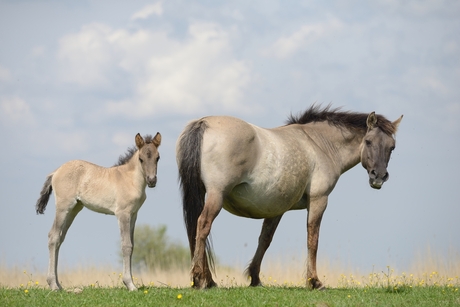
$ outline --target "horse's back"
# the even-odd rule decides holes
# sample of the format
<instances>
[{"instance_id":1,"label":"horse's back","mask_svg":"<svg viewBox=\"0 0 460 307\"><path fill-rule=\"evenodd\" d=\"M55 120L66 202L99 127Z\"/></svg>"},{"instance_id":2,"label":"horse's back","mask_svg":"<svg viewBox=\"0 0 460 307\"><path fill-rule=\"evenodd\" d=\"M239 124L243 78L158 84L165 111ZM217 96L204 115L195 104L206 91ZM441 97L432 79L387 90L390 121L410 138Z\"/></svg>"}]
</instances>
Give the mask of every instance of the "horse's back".
<instances>
[{"instance_id":1,"label":"horse's back","mask_svg":"<svg viewBox=\"0 0 460 307\"><path fill-rule=\"evenodd\" d=\"M203 139L201 154L201 177L208 193L211 189L225 195L224 208L236 215L258 218L276 216L289 209L301 198L305 190L308 179L309 164L306 160L306 151L299 147L296 139L300 138L301 130L279 128L275 129L267 129L256 126L236 118L225 116L215 116L199 119L207 124Z\"/></svg>"},{"instance_id":2,"label":"horse's back","mask_svg":"<svg viewBox=\"0 0 460 307\"><path fill-rule=\"evenodd\" d=\"M82 178L88 177L92 177L94 173L102 173L105 168L89 162L82 160L72 160L63 164L54 172L53 181L55 183L66 182L75 186Z\"/></svg>"},{"instance_id":3,"label":"horse's back","mask_svg":"<svg viewBox=\"0 0 460 307\"><path fill-rule=\"evenodd\" d=\"M65 203L75 203L79 201L84 205L91 210L107 214L114 214L113 203L116 197L117 189L112 179L113 174L110 174L109 169L83 160L72 160L61 165L54 173L52 181L54 191L56 196L56 200Z\"/></svg>"}]
</instances>

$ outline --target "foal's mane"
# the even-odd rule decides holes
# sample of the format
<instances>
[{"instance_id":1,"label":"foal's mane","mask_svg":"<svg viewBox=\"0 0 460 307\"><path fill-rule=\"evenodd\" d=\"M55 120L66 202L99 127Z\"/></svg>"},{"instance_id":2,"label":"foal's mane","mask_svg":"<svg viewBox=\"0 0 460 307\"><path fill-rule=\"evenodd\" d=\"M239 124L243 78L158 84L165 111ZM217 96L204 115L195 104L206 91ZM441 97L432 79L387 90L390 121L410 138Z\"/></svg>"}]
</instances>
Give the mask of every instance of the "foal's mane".
<instances>
[{"instance_id":1,"label":"foal's mane","mask_svg":"<svg viewBox=\"0 0 460 307\"><path fill-rule=\"evenodd\" d=\"M305 124L317 122L327 121L332 125L339 127L345 127L351 129L367 130L367 119L369 114L363 113L345 111L341 111L341 108L332 108L330 104L323 108L321 105L314 104L304 112L297 115L291 114L286 122L286 125L297 124ZM390 121L383 116L376 114L377 118L376 126L380 128L385 134L392 135L396 133L396 126Z\"/></svg>"},{"instance_id":2,"label":"foal's mane","mask_svg":"<svg viewBox=\"0 0 460 307\"><path fill-rule=\"evenodd\" d=\"M124 155L120 155L120 156L117 163L113 166L120 166L125 164L128 163L128 162L138 150L136 146L135 146L128 148L126 153ZM153 142L153 138L152 135L148 135L150 134L144 136L144 141L147 145L148 144Z\"/></svg>"}]
</instances>

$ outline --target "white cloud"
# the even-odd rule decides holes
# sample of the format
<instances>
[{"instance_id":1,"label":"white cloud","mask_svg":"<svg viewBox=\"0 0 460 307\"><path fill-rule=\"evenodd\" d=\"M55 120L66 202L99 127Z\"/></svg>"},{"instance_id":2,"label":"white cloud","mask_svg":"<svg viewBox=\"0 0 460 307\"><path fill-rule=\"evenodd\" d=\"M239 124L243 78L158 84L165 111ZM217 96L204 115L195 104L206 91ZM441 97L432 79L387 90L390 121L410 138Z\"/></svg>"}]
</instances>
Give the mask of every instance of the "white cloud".
<instances>
[{"instance_id":1,"label":"white cloud","mask_svg":"<svg viewBox=\"0 0 460 307\"><path fill-rule=\"evenodd\" d=\"M162 2L157 2L157 3L145 6L139 11L133 14L131 18L132 20L145 19L146 19L152 15L162 16L163 12Z\"/></svg>"},{"instance_id":2,"label":"white cloud","mask_svg":"<svg viewBox=\"0 0 460 307\"><path fill-rule=\"evenodd\" d=\"M29 105L26 101L21 98L17 96L13 96L9 97L0 97L0 111L1 109L0 115L2 118L2 122L7 122L15 124L26 124L26 123L30 124L34 122L34 118Z\"/></svg>"},{"instance_id":3,"label":"white cloud","mask_svg":"<svg viewBox=\"0 0 460 307\"><path fill-rule=\"evenodd\" d=\"M116 145L121 147L125 147L130 144L133 143L134 143L134 136L124 132L116 132L112 137L112 142Z\"/></svg>"},{"instance_id":4,"label":"white cloud","mask_svg":"<svg viewBox=\"0 0 460 307\"><path fill-rule=\"evenodd\" d=\"M11 80L11 74L9 70L0 65L0 81L5 81L3 82Z\"/></svg>"},{"instance_id":5,"label":"white cloud","mask_svg":"<svg viewBox=\"0 0 460 307\"><path fill-rule=\"evenodd\" d=\"M62 81L73 83L86 87L94 87L107 86L109 82L108 70L116 63L113 63L112 48L108 40L109 36L112 32L111 28L103 24L96 23L83 26L80 32L64 36L59 43L58 58L60 63L59 68L60 77Z\"/></svg>"},{"instance_id":6,"label":"white cloud","mask_svg":"<svg viewBox=\"0 0 460 307\"><path fill-rule=\"evenodd\" d=\"M173 110L182 113L189 113L218 104L226 110L232 110L238 108L243 108L242 102L244 89L250 82L250 70L247 64L233 58L231 51L231 44L227 33L217 25L210 23L194 23L189 28L189 37L186 42L177 44L170 53L159 56L153 56L149 58L145 79L140 82L136 90L137 98L137 105L140 112L153 113ZM122 102L122 105L128 106L126 102Z\"/></svg>"},{"instance_id":7,"label":"white cloud","mask_svg":"<svg viewBox=\"0 0 460 307\"><path fill-rule=\"evenodd\" d=\"M61 75L64 80L83 87L102 88L112 88L116 86L114 71L120 70L130 76L123 83L130 95L107 103L108 114L136 117L144 117L165 112L173 112L188 114L203 110L204 108L211 109L217 105L227 111L248 109L243 103L244 91L251 81L251 72L249 64L234 57L230 34L220 26L214 23L202 22L195 22L189 25L187 37L180 39L176 39L161 31L154 32L143 29L132 32L122 29L114 30L102 24L92 24L84 26L79 33L68 35L61 40L59 54L61 66Z\"/></svg>"},{"instance_id":8,"label":"white cloud","mask_svg":"<svg viewBox=\"0 0 460 307\"><path fill-rule=\"evenodd\" d=\"M337 31L343 28L342 23L336 19L329 19L328 21L311 24L306 24L292 34L279 38L265 54L269 56L273 56L279 58L285 58L289 57L298 51L312 44L316 41Z\"/></svg>"}]
</instances>

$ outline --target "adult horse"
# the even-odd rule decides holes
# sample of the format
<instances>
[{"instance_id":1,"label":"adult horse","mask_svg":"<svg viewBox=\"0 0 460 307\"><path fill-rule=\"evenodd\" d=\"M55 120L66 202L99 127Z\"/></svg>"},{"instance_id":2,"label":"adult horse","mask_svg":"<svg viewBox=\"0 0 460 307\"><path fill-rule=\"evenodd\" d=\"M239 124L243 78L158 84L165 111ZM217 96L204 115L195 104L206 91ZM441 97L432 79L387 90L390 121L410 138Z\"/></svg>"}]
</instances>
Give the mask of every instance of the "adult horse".
<instances>
[{"instance_id":1,"label":"adult horse","mask_svg":"<svg viewBox=\"0 0 460 307\"><path fill-rule=\"evenodd\" d=\"M222 208L238 216L264 220L256 252L246 271L251 279L251 286L261 285L259 274L262 260L283 214L289 210L308 209L307 227L308 237L307 284L314 289L324 288L316 272L316 261L320 223L327 204L328 197L342 174L360 162L368 172L370 186L379 190L388 178L387 166L395 144L394 136L402 117L393 122L380 115L345 112L335 109L314 105L298 116L291 116L285 126L269 129L261 128L236 118L224 116L206 117L190 122L181 134L176 145L176 151L183 202L183 212L192 258L191 276L194 288L208 288L216 285L212 278L212 252L208 238L212 223Z\"/></svg>"},{"instance_id":2,"label":"adult horse","mask_svg":"<svg viewBox=\"0 0 460 307\"><path fill-rule=\"evenodd\" d=\"M85 207L96 212L113 215L117 217L120 230L123 261L123 281L126 287L132 291L137 289L132 280L131 265L131 258L134 245L133 236L138 211L146 199L145 186L152 188L156 186L157 180L157 164L159 160L158 148L161 142L161 136L158 132L154 137L147 135L144 140L138 133L135 137L136 148L130 148L125 156L121 156L117 165L110 168L103 167L81 160L73 160L62 165L55 171L48 175L36 205L36 214L43 214L45 210L51 193L54 188L56 207L56 213L54 222L48 236L49 262L47 281L52 290L62 289L58 279L57 269L59 249L65 238L67 232L77 214Z\"/></svg>"}]
</instances>

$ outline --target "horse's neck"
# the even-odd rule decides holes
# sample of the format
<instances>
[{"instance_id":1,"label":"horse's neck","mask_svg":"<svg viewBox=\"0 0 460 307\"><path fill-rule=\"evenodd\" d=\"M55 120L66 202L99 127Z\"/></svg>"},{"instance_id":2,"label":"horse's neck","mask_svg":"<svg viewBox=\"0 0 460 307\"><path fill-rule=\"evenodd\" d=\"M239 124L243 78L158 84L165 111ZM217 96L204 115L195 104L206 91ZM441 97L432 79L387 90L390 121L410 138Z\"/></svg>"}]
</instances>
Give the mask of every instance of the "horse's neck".
<instances>
[{"instance_id":1,"label":"horse's neck","mask_svg":"<svg viewBox=\"0 0 460 307\"><path fill-rule=\"evenodd\" d=\"M342 127L337 127L326 124L328 125L317 130L316 137L314 137L316 143L323 151L327 153L338 166L340 168L340 172L343 173L355 166L360 162L361 144L365 135L365 131L356 130L352 130Z\"/></svg>"}]
</instances>

